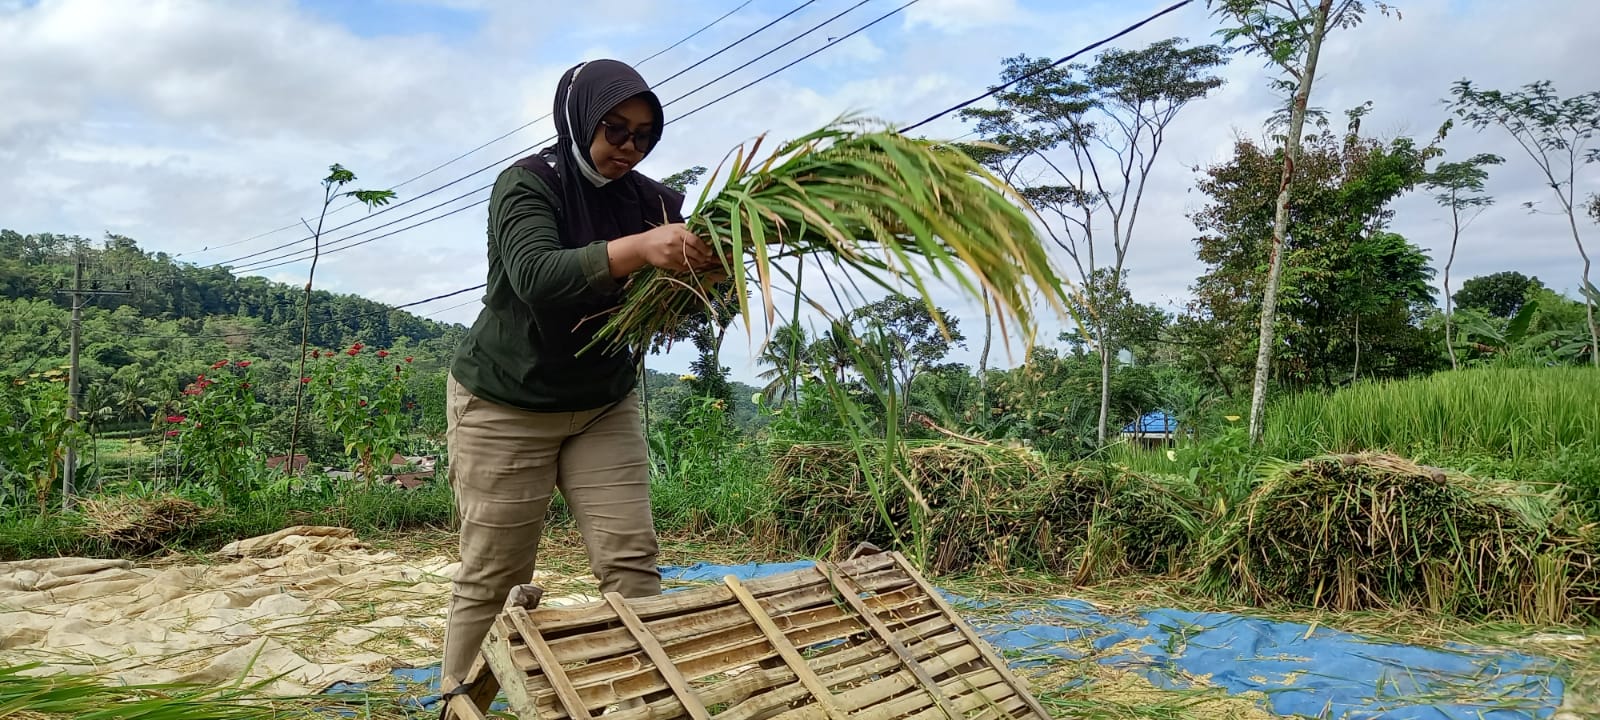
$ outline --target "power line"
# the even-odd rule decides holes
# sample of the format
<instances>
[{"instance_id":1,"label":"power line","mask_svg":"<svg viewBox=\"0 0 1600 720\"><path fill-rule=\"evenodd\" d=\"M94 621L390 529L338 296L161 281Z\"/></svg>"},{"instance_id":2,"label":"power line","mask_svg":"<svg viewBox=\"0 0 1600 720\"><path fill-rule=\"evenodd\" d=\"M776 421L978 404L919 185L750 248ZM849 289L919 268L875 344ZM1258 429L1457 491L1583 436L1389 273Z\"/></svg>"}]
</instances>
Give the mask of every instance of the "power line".
<instances>
[{"instance_id":1,"label":"power line","mask_svg":"<svg viewBox=\"0 0 1600 720\"><path fill-rule=\"evenodd\" d=\"M946 115L969 106L979 101L1003 91L1016 84L1043 72L1066 63L1087 52L1126 35L1159 18L1175 11L1188 4L1194 0L1182 0L1114 34L1082 48L1047 65L1025 74L966 101L936 113L918 122L899 130L901 134L915 129Z\"/></svg>"},{"instance_id":2,"label":"power line","mask_svg":"<svg viewBox=\"0 0 1600 720\"><path fill-rule=\"evenodd\" d=\"M826 25L860 7L871 0L859 0L856 4L817 24L764 53L743 66L737 67L664 104L664 108L683 100L743 69L758 60L763 59L799 40L815 32ZM919 0L912 0L913 3ZM829 46L825 45L823 49Z\"/></svg>"},{"instance_id":3,"label":"power line","mask_svg":"<svg viewBox=\"0 0 1600 720\"><path fill-rule=\"evenodd\" d=\"M747 89L863 31L915 4L921 0L911 0L843 36L835 38L819 48L709 102L676 117L673 121L680 121ZM863 0L845 11L849 12L867 1Z\"/></svg>"},{"instance_id":4,"label":"power line","mask_svg":"<svg viewBox=\"0 0 1600 720\"><path fill-rule=\"evenodd\" d=\"M438 216L420 221L392 231L357 242L327 250L323 250L320 254L325 257L330 254L360 246L401 233L487 203L490 198L484 198L471 204L460 207ZM264 265L255 266L239 270L241 272L256 272L297 263L310 258L306 254L301 257ZM298 251L303 254L312 251Z\"/></svg>"},{"instance_id":5,"label":"power line","mask_svg":"<svg viewBox=\"0 0 1600 720\"><path fill-rule=\"evenodd\" d=\"M397 224L465 198L492 186L485 185L410 214L338 239L329 241L323 245L321 250L325 254L336 244ZM271 263L312 251L313 250L295 250L284 254L256 261L234 269L235 272L249 272L269 267L279 266ZM440 217L475 206L475 204L464 207Z\"/></svg>"},{"instance_id":6,"label":"power line","mask_svg":"<svg viewBox=\"0 0 1600 720\"><path fill-rule=\"evenodd\" d=\"M432 174L517 133L549 117L548 113L500 135L425 171L391 186L388 190L395 190ZM753 0L744 2L669 46L633 64L643 65L673 50L719 24L750 5ZM297 221L246 238L213 247L208 246L175 254L174 259L187 255L218 250L243 244L300 226L301 222ZM336 213L362 203L353 201L330 212ZM810 0L779 19L783 19L816 0ZM697 63L679 73L686 72L701 63ZM722 53L719 51L701 62ZM756 31L770 27L772 22ZM754 32L737 42L742 42Z\"/></svg>"},{"instance_id":7,"label":"power line","mask_svg":"<svg viewBox=\"0 0 1600 720\"><path fill-rule=\"evenodd\" d=\"M921 0L911 0L897 8L847 33L763 76L698 107L668 122L667 124L681 120L748 89L807 59L813 57L819 53L867 29L915 4ZM235 272L255 272L265 269L275 268L309 259L313 255L322 256L368 243L381 238L391 236L400 231L395 231L359 242L346 245L338 245L355 236L347 236L330 242L331 249L325 247L320 252L309 249L298 250L237 268ZM741 68L772 55L797 40L814 32L871 0L861 0L853 6L825 20L786 42L763 53ZM368 216L368 218L420 199L426 196L467 179L469 175L457 179L440 187L391 206L386 207ZM272 251L286 248L292 245L303 243L313 238L305 238L298 241L287 243L262 251L221 263L219 265L260 256ZM497 167L539 146L534 145L473 173L475 175ZM471 206L467 206L443 215L402 228L401 231L413 228L464 210ZM664 104L664 108L712 84L707 83ZM493 186L490 182L455 199L487 190ZM361 221L360 219L332 228L326 232L334 232ZM731 72L720 76L712 83L730 76ZM407 217L412 217L428 210L424 210ZM748 35L733 44L741 43ZM447 201L439 205L447 204L452 201ZM299 255L291 259L291 255ZM796 8L791 14L801 8ZM543 142L549 142L552 137Z\"/></svg>"},{"instance_id":8,"label":"power line","mask_svg":"<svg viewBox=\"0 0 1600 720\"><path fill-rule=\"evenodd\" d=\"M551 136L441 186L380 209L367 215L329 229L323 232L335 232L410 203L454 185L471 177L500 167L554 140ZM814 3L817 0L808 0L797 7L716 51L706 58L677 72L656 84L658 88L681 76L705 61L720 55ZM312 241L312 235L284 243L259 251L215 263L207 267L218 267L250 259ZM752 62L765 58L788 44L783 44L755 58ZM493 186L491 182L471 192L478 192ZM537 122L551 116L547 113L531 122ZM726 78L727 73L717 79ZM816 27L806 33L814 32ZM690 92L696 92L705 86Z\"/></svg>"}]
</instances>

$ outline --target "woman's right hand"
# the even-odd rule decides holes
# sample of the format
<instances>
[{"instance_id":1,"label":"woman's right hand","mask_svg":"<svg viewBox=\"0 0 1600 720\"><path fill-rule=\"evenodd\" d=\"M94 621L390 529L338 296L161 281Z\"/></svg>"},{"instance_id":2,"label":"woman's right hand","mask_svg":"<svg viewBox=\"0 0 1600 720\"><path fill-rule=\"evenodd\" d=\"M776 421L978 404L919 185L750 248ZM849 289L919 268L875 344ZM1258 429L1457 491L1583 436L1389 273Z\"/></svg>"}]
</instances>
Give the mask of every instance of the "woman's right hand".
<instances>
[{"instance_id":1,"label":"woman's right hand","mask_svg":"<svg viewBox=\"0 0 1600 720\"><path fill-rule=\"evenodd\" d=\"M672 272L713 269L721 266L715 254L707 244L688 230L684 224L666 224L637 235L637 251L641 260L648 265Z\"/></svg>"}]
</instances>

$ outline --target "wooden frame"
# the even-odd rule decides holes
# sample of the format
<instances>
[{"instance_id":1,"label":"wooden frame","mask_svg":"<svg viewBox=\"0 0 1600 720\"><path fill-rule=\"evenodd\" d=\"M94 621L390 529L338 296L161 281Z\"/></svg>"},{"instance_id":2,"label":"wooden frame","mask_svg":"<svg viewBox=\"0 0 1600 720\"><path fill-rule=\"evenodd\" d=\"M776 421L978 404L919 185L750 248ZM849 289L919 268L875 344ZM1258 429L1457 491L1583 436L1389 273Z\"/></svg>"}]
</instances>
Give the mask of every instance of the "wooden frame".
<instances>
[{"instance_id":1,"label":"wooden frame","mask_svg":"<svg viewBox=\"0 0 1600 720\"><path fill-rule=\"evenodd\" d=\"M626 599L613 593L596 602L549 608L509 606L490 629L466 694L451 697L442 716L464 720L480 718L497 690L502 690L514 716L530 720L1008 720L1048 720L1049 715L997 655L901 555L864 547L845 561L742 582L736 578L654 597Z\"/></svg>"}]
</instances>

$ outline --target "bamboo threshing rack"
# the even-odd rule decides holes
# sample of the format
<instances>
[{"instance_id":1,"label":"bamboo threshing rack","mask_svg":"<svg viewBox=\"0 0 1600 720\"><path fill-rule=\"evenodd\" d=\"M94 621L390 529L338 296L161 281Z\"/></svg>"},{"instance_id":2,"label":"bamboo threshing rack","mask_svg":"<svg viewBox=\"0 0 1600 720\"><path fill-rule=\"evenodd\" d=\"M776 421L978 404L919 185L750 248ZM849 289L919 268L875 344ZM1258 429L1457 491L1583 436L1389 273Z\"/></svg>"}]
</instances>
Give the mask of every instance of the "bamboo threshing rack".
<instances>
[{"instance_id":1,"label":"bamboo threshing rack","mask_svg":"<svg viewBox=\"0 0 1600 720\"><path fill-rule=\"evenodd\" d=\"M864 546L849 559L743 582L731 575L724 582L648 598L625 599L612 592L597 602L560 607L537 607L539 591L531 586L520 587L487 635L481 655L462 688L446 697L445 720L480 720L497 692L503 692L514 716L528 720L678 720L1047 720L1051 717L1001 659L900 554Z\"/></svg>"}]
</instances>

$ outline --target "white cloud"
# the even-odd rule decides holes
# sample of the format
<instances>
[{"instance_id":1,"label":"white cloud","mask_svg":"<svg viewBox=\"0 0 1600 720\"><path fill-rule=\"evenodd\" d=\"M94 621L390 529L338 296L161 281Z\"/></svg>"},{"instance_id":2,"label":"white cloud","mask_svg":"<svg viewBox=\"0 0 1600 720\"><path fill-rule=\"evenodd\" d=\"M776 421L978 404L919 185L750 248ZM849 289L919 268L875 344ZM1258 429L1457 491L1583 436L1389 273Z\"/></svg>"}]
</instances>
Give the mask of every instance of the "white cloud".
<instances>
[{"instance_id":1,"label":"white cloud","mask_svg":"<svg viewBox=\"0 0 1600 720\"><path fill-rule=\"evenodd\" d=\"M553 82L566 67L592 51L640 59L734 7L734 2L676 4L631 0L606 7L628 19L613 23L584 6L500 0L408 0L476 12L466 33L368 37L284 0L250 3L155 0L145 3L51 0L35 5L0 4L0 67L27 69L0 74L0 150L2 225L25 232L122 233L170 253L240 240L314 212L328 163L343 162L370 188L394 184L548 112ZM925 0L907 10L903 23L885 23L673 127L643 169L658 177L695 164L714 166L731 147L765 131L773 144L852 110L904 124L979 93L996 79L1002 58L1018 54L1058 57L1125 26L1151 9L1118 3L1079 4ZM1546 0L1535 13L1518 5L1412 0L1401 22L1379 16L1330 40L1314 101L1334 113L1370 98L1376 106L1366 125L1375 133L1433 133L1449 83L1462 75L1499 88L1548 77L1567 93L1600 88L1587 52L1588 28L1600 25L1600 5L1586 0ZM1257 136L1273 104L1259 60L1242 58L1226 69L1229 85L1179 117L1146 200L1129 264L1134 291L1142 301L1182 303L1199 268L1186 213L1200 206L1193 169L1226 159L1237 131ZM318 286L396 303L481 283L485 258L482 208L323 259ZM1500 201L1464 237L1454 276L1515 268L1570 288L1576 254L1561 222L1521 211L1517 202L1546 194L1515 146L1502 136L1458 128L1447 145L1453 157L1491 150L1509 158L1489 182ZM669 99L741 63L850 4L840 1L798 15L661 89ZM650 78L661 78L767 21L758 3L641 70ZM551 127L545 120L399 191L405 200L544 139ZM1422 192L1397 203L1395 228L1443 259L1442 213ZM1205 42L1216 27L1203 10L1186 8L1118 42L1128 48L1175 34ZM818 46L806 39L668 110L682 113ZM976 361L982 313L951 293L940 297L962 320L970 346L955 359ZM385 222L490 181L492 170L357 227ZM298 238L296 229L196 257L213 262ZM753 378L746 341L729 340L725 361L740 378ZM957 136L970 128L946 118L925 128L930 135ZM817 35L841 35L870 17L853 13ZM269 276L299 283L304 265L264 271ZM667 370L688 367L683 350L654 363ZM477 307L469 304L439 318L470 323ZM464 296L418 308L430 313L468 299ZM354 209L332 215L330 223L356 220Z\"/></svg>"},{"instance_id":2,"label":"white cloud","mask_svg":"<svg viewBox=\"0 0 1600 720\"><path fill-rule=\"evenodd\" d=\"M1015 0L922 0L906 9L905 25L910 28L928 27L940 32L955 33L984 27L1016 23L1025 16Z\"/></svg>"}]
</instances>

